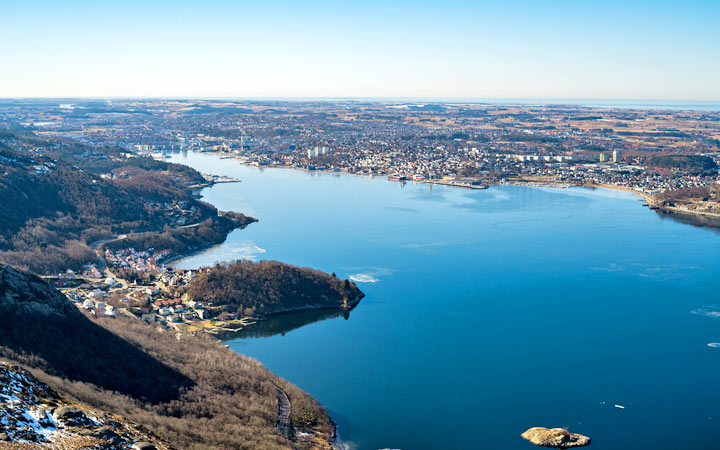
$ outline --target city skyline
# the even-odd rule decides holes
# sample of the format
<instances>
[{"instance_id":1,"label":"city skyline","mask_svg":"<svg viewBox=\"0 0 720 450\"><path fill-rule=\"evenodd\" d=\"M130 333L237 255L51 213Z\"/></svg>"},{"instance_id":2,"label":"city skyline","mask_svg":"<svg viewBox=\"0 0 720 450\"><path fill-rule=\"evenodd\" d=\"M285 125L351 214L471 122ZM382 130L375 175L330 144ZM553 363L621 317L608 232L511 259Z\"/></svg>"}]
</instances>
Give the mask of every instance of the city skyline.
<instances>
[{"instance_id":1,"label":"city skyline","mask_svg":"<svg viewBox=\"0 0 720 450\"><path fill-rule=\"evenodd\" d=\"M4 43L0 58L0 97L30 97L303 98L614 99L720 100L720 87L715 80L720 64L712 55L720 53L720 5L711 1L675 2L606 2L600 5L583 2L515 2L510 5L454 1L442 5L437 2L395 2L391 6L376 2L334 4L318 0L301 4L276 0L262 5L211 0L207 2L131 2L120 5L74 1L59 5L46 1L0 6L0 40Z\"/></svg>"}]
</instances>

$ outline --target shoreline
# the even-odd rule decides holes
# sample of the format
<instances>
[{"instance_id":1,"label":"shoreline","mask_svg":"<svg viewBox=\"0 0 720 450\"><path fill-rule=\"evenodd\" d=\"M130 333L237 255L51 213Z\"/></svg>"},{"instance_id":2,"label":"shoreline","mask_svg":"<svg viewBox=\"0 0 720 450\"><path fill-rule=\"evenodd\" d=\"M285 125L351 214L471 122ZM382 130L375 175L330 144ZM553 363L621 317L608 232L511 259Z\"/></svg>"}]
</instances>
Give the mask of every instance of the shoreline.
<instances>
[{"instance_id":1,"label":"shoreline","mask_svg":"<svg viewBox=\"0 0 720 450\"><path fill-rule=\"evenodd\" d=\"M604 189L628 192L642 198L651 210L658 210L670 215L675 214L684 216L720 219L720 213L707 212L687 209L680 207L670 207L658 203L654 195L627 186L601 183L588 183L578 184L570 183L559 180L544 179L540 177L536 179L519 178L502 182L485 181L482 185L472 185L452 180L432 179L414 180L410 179L400 181L400 183L411 182L479 190L486 189L492 186L511 185L533 187L558 188L580 187ZM270 164L262 166L247 161L245 157L233 153L218 151L210 151L208 152L197 152L216 155L222 159L234 159L242 165L261 169L268 168L295 170L308 173L334 173L361 176L372 178L380 177L389 178L388 174L360 174L341 169L335 170L313 170L291 166ZM213 183L204 187L213 187Z\"/></svg>"},{"instance_id":2,"label":"shoreline","mask_svg":"<svg viewBox=\"0 0 720 450\"><path fill-rule=\"evenodd\" d=\"M712 218L720 219L720 213L709 212L692 210L686 208L675 206L661 206L660 210L668 214L676 214L686 216Z\"/></svg>"},{"instance_id":3,"label":"shoreline","mask_svg":"<svg viewBox=\"0 0 720 450\"><path fill-rule=\"evenodd\" d=\"M238 334L246 330L252 330L252 328L258 326L262 323L274 319L291 316L295 314L310 312L335 312L339 315L345 313L349 314L359 303L359 299L354 306L347 308L335 306L310 306L278 311L264 314L261 316L255 316L249 317L253 322L245 324L238 328L221 330L220 332L202 331L216 338L224 344L228 341L239 339L243 339L243 337L238 337ZM222 327L218 327L215 329L222 329ZM236 321L243 319L235 319Z\"/></svg>"},{"instance_id":4,"label":"shoreline","mask_svg":"<svg viewBox=\"0 0 720 450\"><path fill-rule=\"evenodd\" d=\"M311 311L345 311L350 312L356 307L365 296L366 295L360 291L360 295L348 300L348 307L327 305L311 306L311 305L295 308L275 311L258 316L256 319L261 320L268 318L276 317L289 314Z\"/></svg>"},{"instance_id":5,"label":"shoreline","mask_svg":"<svg viewBox=\"0 0 720 450\"><path fill-rule=\"evenodd\" d=\"M203 251L224 243L231 232L241 227L239 227L229 231L225 237L222 242L220 242L209 244L190 250L185 253L172 256L161 262L162 266L168 266L172 263L176 261L194 256ZM172 266L173 270L177 270L177 267Z\"/></svg>"},{"instance_id":6,"label":"shoreline","mask_svg":"<svg viewBox=\"0 0 720 450\"><path fill-rule=\"evenodd\" d=\"M650 207L669 215L677 215L696 218L705 218L720 219L720 213L694 210L679 206L669 206L658 203L654 196L633 189L617 185L595 184L586 186L591 187L596 187L600 188L625 191L633 193L643 198Z\"/></svg>"},{"instance_id":7,"label":"shoreline","mask_svg":"<svg viewBox=\"0 0 720 450\"><path fill-rule=\"evenodd\" d=\"M583 187L599 188L604 189L614 190L627 192L632 193L644 199L648 205L654 205L655 201L654 197L650 194L645 193L626 186L607 184L590 183L581 185Z\"/></svg>"},{"instance_id":8,"label":"shoreline","mask_svg":"<svg viewBox=\"0 0 720 450\"><path fill-rule=\"evenodd\" d=\"M600 183L591 183L577 184L566 182L559 180L553 180L540 178L536 179L528 179L521 177L516 179L507 180L503 183L497 182L486 181L484 185L477 185L477 186L454 182L454 180L431 179L415 180L410 179L401 181L399 183L411 182L415 183L432 184L469 189L474 189L479 190L486 189L492 186L500 186L504 184L533 187L567 188L572 187L581 187L598 188L623 191L632 193L642 198L650 205L656 203L652 195L626 186ZM259 169L268 168L295 170L308 173L336 173L374 178L388 178L388 174L360 174L341 169L337 170L313 170L297 167L271 164L262 166L253 164L245 160L245 158L239 155L231 153L219 151L198 152L198 153L218 155L220 159L233 159L237 161L242 165ZM205 187L212 187L211 185Z\"/></svg>"},{"instance_id":9,"label":"shoreline","mask_svg":"<svg viewBox=\"0 0 720 450\"><path fill-rule=\"evenodd\" d=\"M271 319L286 316L290 316L294 314L313 311L335 311L339 313L345 312L349 313L354 309L364 297L364 293L360 297L352 300L352 306L348 307L324 305L314 306L308 306L290 309L276 311L257 316L250 316L239 319L226 320L210 319L218 324L216 327L210 328L199 326L200 330L193 331L204 333L215 337L221 342L223 342L235 339L237 334L244 330L248 330L262 322ZM194 322L175 324L172 327L177 331L183 331L183 327L177 325L192 326ZM237 325L239 322L240 326L233 328L228 327L229 324ZM199 322L206 322L204 320Z\"/></svg>"}]
</instances>

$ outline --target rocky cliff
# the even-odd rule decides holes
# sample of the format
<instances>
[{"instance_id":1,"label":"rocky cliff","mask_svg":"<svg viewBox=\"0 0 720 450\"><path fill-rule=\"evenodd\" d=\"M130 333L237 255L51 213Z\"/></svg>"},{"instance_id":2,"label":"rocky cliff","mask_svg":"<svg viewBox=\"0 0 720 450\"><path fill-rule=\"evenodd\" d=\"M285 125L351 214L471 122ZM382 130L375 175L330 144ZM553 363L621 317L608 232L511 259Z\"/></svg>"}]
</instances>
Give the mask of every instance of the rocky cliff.
<instances>
[{"instance_id":1,"label":"rocky cliff","mask_svg":"<svg viewBox=\"0 0 720 450\"><path fill-rule=\"evenodd\" d=\"M80 314L74 306L59 292L39 277L15 269L10 266L0 264L0 312L11 312L19 314L50 316L65 318L69 316L79 318Z\"/></svg>"}]
</instances>

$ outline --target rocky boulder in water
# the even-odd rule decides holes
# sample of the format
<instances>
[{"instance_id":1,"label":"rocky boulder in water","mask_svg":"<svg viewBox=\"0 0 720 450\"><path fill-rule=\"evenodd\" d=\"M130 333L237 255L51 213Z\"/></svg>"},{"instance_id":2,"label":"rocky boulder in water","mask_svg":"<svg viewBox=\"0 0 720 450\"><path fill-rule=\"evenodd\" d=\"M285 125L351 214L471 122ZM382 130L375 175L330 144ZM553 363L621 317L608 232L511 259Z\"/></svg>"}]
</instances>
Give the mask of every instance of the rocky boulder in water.
<instances>
[{"instance_id":1,"label":"rocky boulder in water","mask_svg":"<svg viewBox=\"0 0 720 450\"><path fill-rule=\"evenodd\" d=\"M532 443L539 446L563 449L567 448L584 446L589 444L591 440L588 436L572 433L562 428L556 428L550 429L542 427L533 427L524 432L521 436Z\"/></svg>"}]
</instances>

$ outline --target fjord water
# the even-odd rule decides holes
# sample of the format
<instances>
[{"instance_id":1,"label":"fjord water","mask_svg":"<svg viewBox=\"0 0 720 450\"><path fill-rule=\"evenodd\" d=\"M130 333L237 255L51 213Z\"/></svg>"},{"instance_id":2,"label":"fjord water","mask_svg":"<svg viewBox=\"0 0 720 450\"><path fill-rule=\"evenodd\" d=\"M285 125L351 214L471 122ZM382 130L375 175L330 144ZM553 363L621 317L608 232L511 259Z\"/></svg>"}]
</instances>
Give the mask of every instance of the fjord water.
<instances>
[{"instance_id":1,"label":"fjord water","mask_svg":"<svg viewBox=\"0 0 720 450\"><path fill-rule=\"evenodd\" d=\"M241 258L274 259L353 277L367 296L351 314L310 313L269 322L246 337L227 342L233 350L258 359L271 370L301 387L325 405L338 423L341 440L355 448L452 449L533 449L518 435L531 426L563 427L592 437L594 449L712 449L720 447L720 348L707 345L720 341L720 233L676 222L648 210L631 194L608 190L531 188L503 186L474 190L389 181L349 175L252 168L212 154L175 154L171 159L205 172L238 177L242 183L216 185L203 191L204 198L222 210L240 211L258 218L259 222L232 233L225 243L177 263L184 268Z\"/></svg>"}]
</instances>

